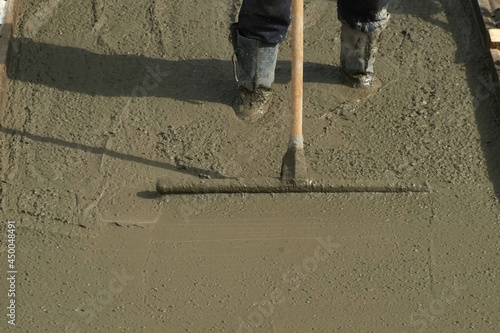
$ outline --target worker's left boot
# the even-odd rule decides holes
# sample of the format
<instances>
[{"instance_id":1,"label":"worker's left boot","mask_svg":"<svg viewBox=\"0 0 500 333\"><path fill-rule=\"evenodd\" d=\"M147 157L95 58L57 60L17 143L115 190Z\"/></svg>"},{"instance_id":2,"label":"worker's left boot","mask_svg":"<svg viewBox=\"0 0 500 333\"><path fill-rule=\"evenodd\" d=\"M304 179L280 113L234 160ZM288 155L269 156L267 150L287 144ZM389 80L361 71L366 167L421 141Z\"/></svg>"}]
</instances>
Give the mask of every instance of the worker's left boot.
<instances>
[{"instance_id":1,"label":"worker's left boot","mask_svg":"<svg viewBox=\"0 0 500 333\"><path fill-rule=\"evenodd\" d=\"M272 93L271 86L274 81L275 70L279 46L279 44L267 44L255 39L250 39L241 35L235 22L231 27L231 39L234 49L233 61L235 78L237 82L239 90L238 97L238 109L237 113L240 118L253 122L261 118L267 111L271 103L272 97Z\"/></svg>"},{"instance_id":2,"label":"worker's left boot","mask_svg":"<svg viewBox=\"0 0 500 333\"><path fill-rule=\"evenodd\" d=\"M380 87L380 81L374 76L374 67L375 59L378 49L380 37L383 27L379 27L373 31L369 32L360 31L352 28L347 23L343 22L341 29L341 72L345 83L353 87L362 88L376 89Z\"/></svg>"}]
</instances>

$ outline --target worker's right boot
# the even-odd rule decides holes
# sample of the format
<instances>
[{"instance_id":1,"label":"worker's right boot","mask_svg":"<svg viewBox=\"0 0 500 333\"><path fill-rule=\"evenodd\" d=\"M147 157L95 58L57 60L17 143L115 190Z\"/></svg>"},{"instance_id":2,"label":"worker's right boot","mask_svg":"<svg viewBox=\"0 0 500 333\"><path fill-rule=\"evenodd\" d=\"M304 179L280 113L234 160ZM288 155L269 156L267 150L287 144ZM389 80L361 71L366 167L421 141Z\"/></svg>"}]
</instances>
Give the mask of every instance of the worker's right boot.
<instances>
[{"instance_id":1,"label":"worker's right boot","mask_svg":"<svg viewBox=\"0 0 500 333\"><path fill-rule=\"evenodd\" d=\"M267 44L255 39L250 39L241 35L238 29L237 22L231 25L231 39L234 49L233 61L235 78L238 85L238 109L237 113L240 118L253 122L262 117L268 110L272 100L272 93L271 86L274 80L279 44Z\"/></svg>"},{"instance_id":2,"label":"worker's right boot","mask_svg":"<svg viewBox=\"0 0 500 333\"><path fill-rule=\"evenodd\" d=\"M363 88L376 89L380 87L380 81L374 76L374 65L375 59L378 49L381 32L384 27L380 27L371 32L367 32L354 29L343 21L341 29L341 69L343 80L348 85L357 88Z\"/></svg>"}]
</instances>

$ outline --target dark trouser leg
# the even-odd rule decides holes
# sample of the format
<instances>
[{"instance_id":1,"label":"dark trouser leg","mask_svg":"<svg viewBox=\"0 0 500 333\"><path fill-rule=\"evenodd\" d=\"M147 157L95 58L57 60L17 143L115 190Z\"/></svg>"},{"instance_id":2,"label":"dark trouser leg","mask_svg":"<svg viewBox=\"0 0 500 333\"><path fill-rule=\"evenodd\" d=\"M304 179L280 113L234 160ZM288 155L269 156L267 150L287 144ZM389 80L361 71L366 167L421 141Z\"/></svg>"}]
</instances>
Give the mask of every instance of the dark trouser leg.
<instances>
[{"instance_id":1,"label":"dark trouser leg","mask_svg":"<svg viewBox=\"0 0 500 333\"><path fill-rule=\"evenodd\" d=\"M291 0L244 0L239 15L239 22L232 25L231 30L231 38L234 48L235 74L239 89L239 99L238 114L241 118L254 121L260 118L269 108L272 98L271 86L274 81L274 77L279 45L285 37L290 21L290 8Z\"/></svg>"},{"instance_id":2,"label":"dark trouser leg","mask_svg":"<svg viewBox=\"0 0 500 333\"><path fill-rule=\"evenodd\" d=\"M374 76L374 64L379 42L381 32L387 24L389 20L389 15L387 11L388 0L338 0L338 15L339 19L342 23L341 34L341 64L342 72L347 83L356 87L371 87L376 86L378 82Z\"/></svg>"},{"instance_id":3,"label":"dark trouser leg","mask_svg":"<svg viewBox=\"0 0 500 333\"><path fill-rule=\"evenodd\" d=\"M245 37L252 39L256 39L265 43L272 44L277 44L282 42L286 35L291 19L291 0L244 0L239 13L238 21L238 25L241 34Z\"/></svg>"},{"instance_id":4,"label":"dark trouser leg","mask_svg":"<svg viewBox=\"0 0 500 333\"><path fill-rule=\"evenodd\" d=\"M383 27L387 24L388 18L387 10L388 0L338 0L338 17L341 22L345 22L352 28L361 31L370 32Z\"/></svg>"}]
</instances>

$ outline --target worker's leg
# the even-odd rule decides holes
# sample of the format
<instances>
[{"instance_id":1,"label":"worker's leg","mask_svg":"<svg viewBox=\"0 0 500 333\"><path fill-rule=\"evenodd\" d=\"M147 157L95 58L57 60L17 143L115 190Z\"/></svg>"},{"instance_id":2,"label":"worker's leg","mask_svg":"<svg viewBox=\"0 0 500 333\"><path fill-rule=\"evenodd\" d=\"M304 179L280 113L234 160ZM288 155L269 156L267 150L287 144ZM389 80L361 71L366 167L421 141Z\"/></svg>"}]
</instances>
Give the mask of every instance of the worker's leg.
<instances>
[{"instance_id":1,"label":"worker's leg","mask_svg":"<svg viewBox=\"0 0 500 333\"><path fill-rule=\"evenodd\" d=\"M388 0L338 0L338 17L341 22L345 22L352 28L361 31L370 32L382 27L382 28L387 24L389 17L387 12Z\"/></svg>"},{"instance_id":2,"label":"worker's leg","mask_svg":"<svg viewBox=\"0 0 500 333\"><path fill-rule=\"evenodd\" d=\"M257 120L268 110L272 97L271 86L274 80L274 76L279 44L285 37L290 21L290 10L291 0L244 0L239 15L239 22L231 25L231 38L236 58L235 67L235 74L239 89L239 114L243 119Z\"/></svg>"},{"instance_id":3,"label":"worker's leg","mask_svg":"<svg viewBox=\"0 0 500 333\"><path fill-rule=\"evenodd\" d=\"M354 86L369 87L375 85L374 68L375 57L378 50L378 46L381 32L387 24L389 20L389 15L387 11L388 0L338 0L338 15L339 19L342 23L341 34L341 62L342 72L347 82Z\"/></svg>"},{"instance_id":4,"label":"worker's leg","mask_svg":"<svg viewBox=\"0 0 500 333\"><path fill-rule=\"evenodd\" d=\"M241 34L247 38L254 39L270 44L277 44L283 41L285 37L290 24L291 14L291 0L244 0L238 18L238 26Z\"/></svg>"}]
</instances>

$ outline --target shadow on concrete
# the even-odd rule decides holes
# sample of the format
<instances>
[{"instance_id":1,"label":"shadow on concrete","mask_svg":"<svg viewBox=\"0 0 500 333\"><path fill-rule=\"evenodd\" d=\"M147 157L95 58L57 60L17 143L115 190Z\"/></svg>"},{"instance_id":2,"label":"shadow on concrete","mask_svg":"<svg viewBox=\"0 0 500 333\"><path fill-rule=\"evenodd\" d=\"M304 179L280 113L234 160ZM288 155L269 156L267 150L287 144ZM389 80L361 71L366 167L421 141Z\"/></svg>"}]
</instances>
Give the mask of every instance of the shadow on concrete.
<instances>
[{"instance_id":1,"label":"shadow on concrete","mask_svg":"<svg viewBox=\"0 0 500 333\"><path fill-rule=\"evenodd\" d=\"M467 81L474 98L473 102L477 127L481 138L481 146L486 162L489 177L494 187L497 199L500 199L500 119L499 111L500 107L498 99L500 92L497 74L487 46L484 42L484 37L486 33L480 10L476 1L463 0L459 2L452 0L439 0L448 18L449 23L435 22L443 28L450 31L457 46L456 57L456 62L465 64ZM456 13L463 8L464 20L457 19ZM468 18L471 22L466 22Z\"/></svg>"},{"instance_id":2,"label":"shadow on concrete","mask_svg":"<svg viewBox=\"0 0 500 333\"><path fill-rule=\"evenodd\" d=\"M139 97L154 96L174 99L196 104L203 102L221 103L232 106L237 92L233 71L233 65L230 60L208 59L188 59L176 61L146 57L141 55L101 54L78 48L41 43L25 38L18 38L13 41L13 49L18 50L8 72L9 79L43 85L64 91L70 91L93 96ZM339 69L333 66L313 63L305 63L304 82L339 83L340 79ZM284 84L291 82L290 61L279 61L277 65L276 84Z\"/></svg>"},{"instance_id":3,"label":"shadow on concrete","mask_svg":"<svg viewBox=\"0 0 500 333\"><path fill-rule=\"evenodd\" d=\"M46 86L63 91L67 91L94 96L125 97L141 98L150 96L173 99L195 104L205 102L222 103L233 107L237 89L233 73L233 65L230 60L208 59L189 59L176 61L152 58L139 55L101 54L78 48L61 46L37 42L26 38L15 38L12 43L15 55L9 65L8 72L9 79ZM42 136L10 128L0 127L0 131L7 134L25 137L34 141L63 146L94 154L102 154L111 157L196 176L209 176L215 179L231 178L213 171L156 161L115 151L102 147L94 147L60 139ZM340 82L340 71L335 66L312 63L305 63L305 81L332 83ZM276 83L283 85L291 81L290 61L278 61L276 73ZM151 195L142 193L146 197Z\"/></svg>"},{"instance_id":4,"label":"shadow on concrete","mask_svg":"<svg viewBox=\"0 0 500 333\"><path fill-rule=\"evenodd\" d=\"M175 165L168 163L153 160L141 157L123 153L108 149L104 147L95 147L74 142L67 141L60 139L42 136L19 130L7 128L0 126L0 132L10 135L13 135L23 137L38 142L61 146L82 151L91 154L106 155L110 157L127 161L143 164L149 166L156 167L197 177L201 175L204 179L208 176L215 179L229 179L232 177L227 177L219 173L214 171L179 165Z\"/></svg>"},{"instance_id":5,"label":"shadow on concrete","mask_svg":"<svg viewBox=\"0 0 500 333\"><path fill-rule=\"evenodd\" d=\"M203 102L221 103L233 107L237 89L234 80L231 60L209 59L183 59L175 61L128 54L101 54L78 48L53 45L34 41L26 38L17 38L12 41L16 56L8 71L9 79L48 86L59 90L76 92L93 96L107 96L140 97L152 96L169 98L196 104ZM475 112L477 125L481 136L481 146L486 159L489 176L500 200L500 141L497 133L500 133L499 105L496 99L496 95L499 85L496 76L490 74L491 61L482 41L483 27L474 21L474 4L468 0L441 0L432 3L430 7L418 2L408 2L401 0L393 0L388 4L391 14L406 14L419 17L443 29L450 31L457 45L456 62L465 64L468 84L475 98ZM5 132L28 136L33 140L43 141L71 147L177 171L179 167L166 163L158 162L107 150L103 148L88 147L56 139L46 138L2 128L0 129ZM314 63L304 63L304 82L340 83L339 67ZM287 84L290 80L290 61L279 61L277 65L276 84ZM444 11L448 18L448 23L435 19L434 14ZM466 11L462 15L471 21L467 22L457 17L459 11ZM205 170L195 170L195 173L210 173ZM214 177L224 178L220 174Z\"/></svg>"}]
</instances>

